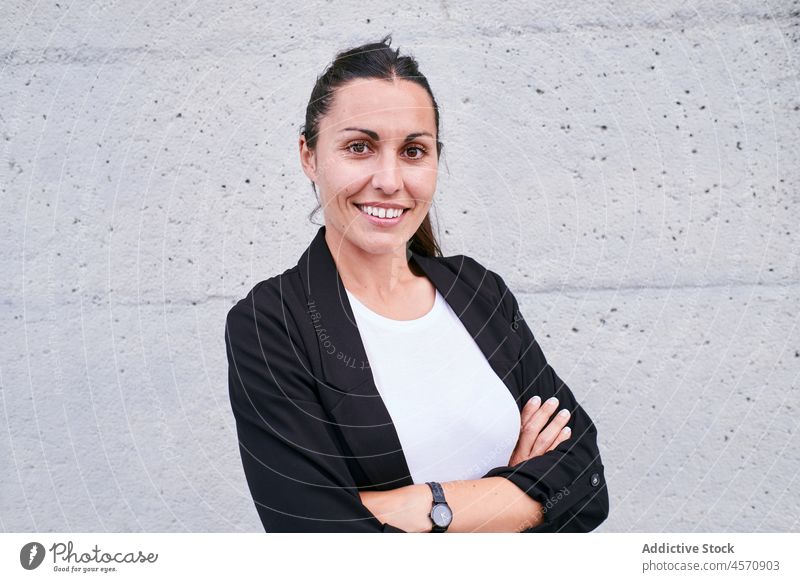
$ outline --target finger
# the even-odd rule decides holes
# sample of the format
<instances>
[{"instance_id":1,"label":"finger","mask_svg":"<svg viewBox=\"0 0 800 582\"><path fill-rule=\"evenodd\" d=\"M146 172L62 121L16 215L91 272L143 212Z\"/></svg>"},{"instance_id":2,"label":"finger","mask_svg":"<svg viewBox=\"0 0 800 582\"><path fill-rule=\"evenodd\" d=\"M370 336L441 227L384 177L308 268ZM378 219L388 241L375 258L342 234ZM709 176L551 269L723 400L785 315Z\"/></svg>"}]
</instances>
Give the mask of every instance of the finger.
<instances>
[{"instance_id":1,"label":"finger","mask_svg":"<svg viewBox=\"0 0 800 582\"><path fill-rule=\"evenodd\" d=\"M560 432L567 423L570 417L570 413L567 409L563 409L556 415L555 415L545 429L540 432L532 449L533 456L537 456L547 451L555 440Z\"/></svg>"},{"instance_id":2,"label":"finger","mask_svg":"<svg viewBox=\"0 0 800 582\"><path fill-rule=\"evenodd\" d=\"M509 466L513 466L526 460L526 457L522 455L520 451L521 447L519 441L514 450L508 463Z\"/></svg>"},{"instance_id":3,"label":"finger","mask_svg":"<svg viewBox=\"0 0 800 582\"><path fill-rule=\"evenodd\" d=\"M539 396L533 396L524 406L521 413L520 434L508 464L513 466L527 459L527 455L535 442L537 434L531 434L530 427L526 430L526 426L536 411L540 409L541 399Z\"/></svg>"},{"instance_id":4,"label":"finger","mask_svg":"<svg viewBox=\"0 0 800 582\"><path fill-rule=\"evenodd\" d=\"M541 408L541 398L537 395L528 400L521 412L520 435L509 461L509 465L512 466L527 459L530 451L538 435L531 432L530 427L526 430L526 426L535 413Z\"/></svg>"},{"instance_id":5,"label":"finger","mask_svg":"<svg viewBox=\"0 0 800 582\"><path fill-rule=\"evenodd\" d=\"M521 412L521 427L525 425L530 419L536 411L540 408L541 404L541 398L537 395L529 399L523 408Z\"/></svg>"},{"instance_id":6,"label":"finger","mask_svg":"<svg viewBox=\"0 0 800 582\"><path fill-rule=\"evenodd\" d=\"M551 419L549 423L539 434L535 443L532 448L532 455L537 455L544 454L552 445L561 431L566 425L570 417L570 413L567 409L563 409Z\"/></svg>"},{"instance_id":7,"label":"finger","mask_svg":"<svg viewBox=\"0 0 800 582\"><path fill-rule=\"evenodd\" d=\"M558 401L555 397L551 397L540 406L522 428L519 441L520 454L526 459L531 457L531 452L541 431L558 406Z\"/></svg>"},{"instance_id":8,"label":"finger","mask_svg":"<svg viewBox=\"0 0 800 582\"><path fill-rule=\"evenodd\" d=\"M565 426L559 433L552 445L546 451L550 451L556 448L560 444L570 438L571 434L571 430L569 426Z\"/></svg>"}]
</instances>

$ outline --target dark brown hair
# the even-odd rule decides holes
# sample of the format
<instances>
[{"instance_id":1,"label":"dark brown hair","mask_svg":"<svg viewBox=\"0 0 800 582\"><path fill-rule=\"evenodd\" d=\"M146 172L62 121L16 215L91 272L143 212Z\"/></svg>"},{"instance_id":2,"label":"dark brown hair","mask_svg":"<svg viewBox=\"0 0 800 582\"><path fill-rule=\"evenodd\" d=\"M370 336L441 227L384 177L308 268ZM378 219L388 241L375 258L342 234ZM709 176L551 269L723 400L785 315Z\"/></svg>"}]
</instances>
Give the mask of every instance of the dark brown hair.
<instances>
[{"instance_id":1,"label":"dark brown hair","mask_svg":"<svg viewBox=\"0 0 800 582\"><path fill-rule=\"evenodd\" d=\"M370 78L391 81L397 78L416 83L424 88L432 100L435 118L437 141L437 158L440 157L443 145L438 139L439 133L439 109L427 80L420 72L416 60L410 56L399 56L399 49L394 50L390 49L391 35L386 35L381 41L362 45L339 52L332 63L317 80L312 92L306 111L305 124L301 130L301 134L305 135L308 148L312 149L316 146L320 120L330 109L336 89L354 79ZM414 252L428 257L443 256L431 226L430 213L428 213L411 239L408 247ZM319 203L309 216L310 221L320 208ZM421 275L417 268L410 262L410 267L416 274ZM312 181L312 187L316 196L316 188Z\"/></svg>"}]
</instances>

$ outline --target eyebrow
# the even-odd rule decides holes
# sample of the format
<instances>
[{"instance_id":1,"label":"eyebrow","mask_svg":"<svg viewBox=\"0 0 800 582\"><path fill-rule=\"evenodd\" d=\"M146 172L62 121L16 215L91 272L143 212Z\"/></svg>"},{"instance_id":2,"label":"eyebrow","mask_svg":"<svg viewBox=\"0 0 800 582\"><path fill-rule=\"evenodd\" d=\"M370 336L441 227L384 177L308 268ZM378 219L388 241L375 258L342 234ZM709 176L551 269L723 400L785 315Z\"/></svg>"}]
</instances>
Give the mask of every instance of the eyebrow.
<instances>
[{"instance_id":1,"label":"eyebrow","mask_svg":"<svg viewBox=\"0 0 800 582\"><path fill-rule=\"evenodd\" d=\"M366 134L374 140L378 141L380 139L378 133L374 131L368 129L352 127L347 128L343 129L339 132L354 131L361 132ZM417 132L408 134L404 140L404 143L412 140L418 137L423 136L427 136L433 138L434 136L428 132Z\"/></svg>"}]
</instances>

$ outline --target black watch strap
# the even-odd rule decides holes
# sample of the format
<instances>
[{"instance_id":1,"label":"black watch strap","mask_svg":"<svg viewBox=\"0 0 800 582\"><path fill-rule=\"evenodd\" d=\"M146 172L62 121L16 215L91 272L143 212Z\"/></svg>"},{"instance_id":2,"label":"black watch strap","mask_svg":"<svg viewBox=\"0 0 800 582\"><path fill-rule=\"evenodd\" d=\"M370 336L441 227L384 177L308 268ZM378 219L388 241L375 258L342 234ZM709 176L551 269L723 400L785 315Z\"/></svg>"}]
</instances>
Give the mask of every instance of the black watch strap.
<instances>
[{"instance_id":1,"label":"black watch strap","mask_svg":"<svg viewBox=\"0 0 800 582\"><path fill-rule=\"evenodd\" d=\"M440 483L436 482L427 482L427 483L431 489L433 496L433 504L442 503L446 503L443 489Z\"/></svg>"}]
</instances>

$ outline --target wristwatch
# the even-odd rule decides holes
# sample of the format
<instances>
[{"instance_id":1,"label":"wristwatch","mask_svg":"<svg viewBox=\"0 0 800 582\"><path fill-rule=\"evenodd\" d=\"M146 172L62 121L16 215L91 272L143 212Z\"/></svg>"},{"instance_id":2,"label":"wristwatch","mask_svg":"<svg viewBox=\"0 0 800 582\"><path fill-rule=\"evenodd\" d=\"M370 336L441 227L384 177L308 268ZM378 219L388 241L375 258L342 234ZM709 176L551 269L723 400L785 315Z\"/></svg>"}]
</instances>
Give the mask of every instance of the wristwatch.
<instances>
[{"instance_id":1,"label":"wristwatch","mask_svg":"<svg viewBox=\"0 0 800 582\"><path fill-rule=\"evenodd\" d=\"M440 483L436 482L425 482L431 489L433 496L433 502L432 509L430 513L430 518L433 522L433 526L431 533L445 533L452 521L453 516L452 511L446 501L443 489Z\"/></svg>"}]
</instances>

